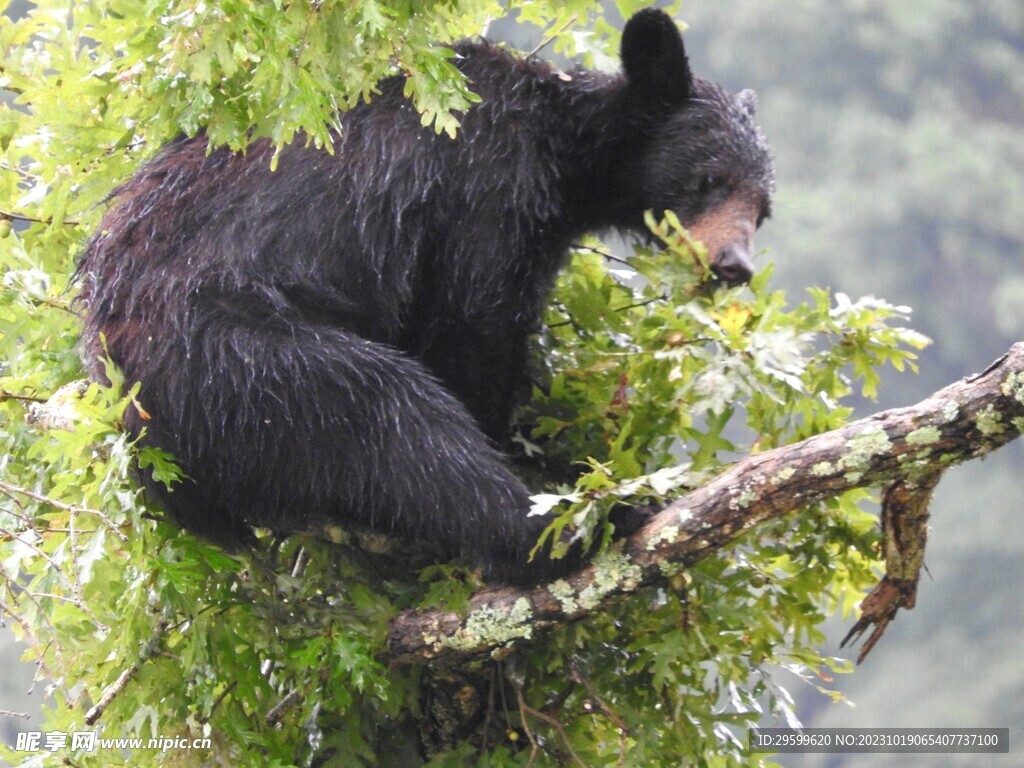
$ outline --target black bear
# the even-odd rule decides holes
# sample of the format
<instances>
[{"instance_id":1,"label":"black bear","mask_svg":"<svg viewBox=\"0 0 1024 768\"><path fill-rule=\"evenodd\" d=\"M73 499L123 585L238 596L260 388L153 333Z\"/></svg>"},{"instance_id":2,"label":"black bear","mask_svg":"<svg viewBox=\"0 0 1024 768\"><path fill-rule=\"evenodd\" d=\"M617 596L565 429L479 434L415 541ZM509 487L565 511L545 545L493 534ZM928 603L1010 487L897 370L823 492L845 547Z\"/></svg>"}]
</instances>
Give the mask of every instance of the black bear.
<instances>
[{"instance_id":1,"label":"black bear","mask_svg":"<svg viewBox=\"0 0 1024 768\"><path fill-rule=\"evenodd\" d=\"M277 170L270 171L271 144L256 140L244 155L209 147L203 135L171 142L114 194L115 201L80 258L79 272L87 313L84 340L91 373L101 378L107 353L140 388L147 419L130 413L128 428L176 457L188 478L171 491L150 482L168 512L184 527L230 547L248 542L252 525L282 532L312 529L332 521L437 544L481 567L489 579L530 584L576 568L582 554L559 560L528 556L549 520L527 516L531 495L500 455L508 421L526 386L528 342L571 242L586 230L615 228L644 231L643 212L673 210L707 248L718 277L733 284L749 278L753 231L769 213L774 171L766 144L754 121L754 94L731 95L691 74L678 28L663 12L645 9L629 19L621 41L622 75L561 71L481 42L456 45L456 63L483 101L465 113L456 140L424 130L397 77L381 82L380 95L342 115L332 154L295 143L281 150Z\"/></svg>"}]
</instances>

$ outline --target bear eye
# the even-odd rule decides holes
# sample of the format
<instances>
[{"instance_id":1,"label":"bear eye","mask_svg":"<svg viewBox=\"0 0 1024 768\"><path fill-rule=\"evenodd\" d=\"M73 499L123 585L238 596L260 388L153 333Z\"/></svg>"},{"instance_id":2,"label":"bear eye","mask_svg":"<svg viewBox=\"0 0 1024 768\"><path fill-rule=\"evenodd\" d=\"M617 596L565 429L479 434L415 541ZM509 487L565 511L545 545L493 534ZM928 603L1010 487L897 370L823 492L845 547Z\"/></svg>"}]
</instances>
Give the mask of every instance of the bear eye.
<instances>
[{"instance_id":1,"label":"bear eye","mask_svg":"<svg viewBox=\"0 0 1024 768\"><path fill-rule=\"evenodd\" d=\"M698 179L696 183L696 191L698 195L706 196L729 186L729 182L726 178L710 174L703 174Z\"/></svg>"},{"instance_id":2,"label":"bear eye","mask_svg":"<svg viewBox=\"0 0 1024 768\"><path fill-rule=\"evenodd\" d=\"M702 175L698 180L696 190L700 194L708 194L716 185L715 178L710 175Z\"/></svg>"}]
</instances>

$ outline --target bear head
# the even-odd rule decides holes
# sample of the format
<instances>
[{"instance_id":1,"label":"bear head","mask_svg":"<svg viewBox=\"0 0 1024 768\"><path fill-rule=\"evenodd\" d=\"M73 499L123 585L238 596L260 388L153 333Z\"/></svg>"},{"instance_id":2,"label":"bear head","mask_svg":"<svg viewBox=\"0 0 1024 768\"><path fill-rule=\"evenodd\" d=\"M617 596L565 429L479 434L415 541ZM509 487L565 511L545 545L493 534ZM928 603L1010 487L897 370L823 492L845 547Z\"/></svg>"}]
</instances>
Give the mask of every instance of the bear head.
<instances>
[{"instance_id":1,"label":"bear head","mask_svg":"<svg viewBox=\"0 0 1024 768\"><path fill-rule=\"evenodd\" d=\"M747 282L753 273L752 254L754 232L769 215L774 187L774 167L766 140L755 122L756 95L747 89L734 96L713 83L693 77L679 30L669 16L651 8L631 17L624 30L621 45L627 108L634 123L631 131L635 137L625 176L633 212L651 210L658 217L665 209L675 212L694 238L704 243L714 274L725 283L736 284Z\"/></svg>"}]
</instances>

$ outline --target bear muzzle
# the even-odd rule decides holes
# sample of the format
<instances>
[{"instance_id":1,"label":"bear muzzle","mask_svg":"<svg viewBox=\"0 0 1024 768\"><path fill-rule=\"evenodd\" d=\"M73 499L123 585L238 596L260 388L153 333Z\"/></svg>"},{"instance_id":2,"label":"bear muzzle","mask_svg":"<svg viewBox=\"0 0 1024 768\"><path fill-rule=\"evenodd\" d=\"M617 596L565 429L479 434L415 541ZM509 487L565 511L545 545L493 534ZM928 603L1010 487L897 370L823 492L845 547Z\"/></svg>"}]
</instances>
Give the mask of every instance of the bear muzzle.
<instances>
[{"instance_id":1,"label":"bear muzzle","mask_svg":"<svg viewBox=\"0 0 1024 768\"><path fill-rule=\"evenodd\" d=\"M711 258L711 270L718 280L732 286L747 284L753 276L754 270L749 248L740 243L732 243Z\"/></svg>"}]
</instances>

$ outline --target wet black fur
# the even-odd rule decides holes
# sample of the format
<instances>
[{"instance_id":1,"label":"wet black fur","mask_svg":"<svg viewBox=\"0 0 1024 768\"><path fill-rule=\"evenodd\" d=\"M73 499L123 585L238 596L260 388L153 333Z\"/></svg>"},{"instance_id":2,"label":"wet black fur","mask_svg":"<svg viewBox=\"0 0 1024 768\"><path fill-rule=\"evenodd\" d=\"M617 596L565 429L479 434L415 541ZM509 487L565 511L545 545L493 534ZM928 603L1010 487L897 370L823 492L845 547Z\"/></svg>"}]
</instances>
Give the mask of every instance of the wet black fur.
<instances>
[{"instance_id":1,"label":"wet black fur","mask_svg":"<svg viewBox=\"0 0 1024 768\"><path fill-rule=\"evenodd\" d=\"M151 419L131 415L129 427L175 455L190 479L171 492L153 485L168 511L186 528L232 547L251 539L251 525L292 532L330 521L355 523L413 540L426 540L483 567L488 578L525 583L551 577L578 565L579 558L526 560L547 520L526 517L530 495L500 455L511 410L526 392L527 344L569 244L585 230L614 227L643 230L642 211L674 208L685 223L736 192L755 196L766 211L772 183L771 162L748 105L691 76L674 22L658 11L643 11L632 19L623 38L624 77L577 71L567 77L545 64L522 60L486 43L458 45L458 64L483 102L465 114L457 140L433 134L402 95L402 79L385 80L378 98L343 115L333 154L304 147L302 137L282 151L277 170L270 172L271 145L257 140L244 156L208 149L204 136L172 142L116 192L116 200L80 259L79 272L87 307L86 350L93 375L102 378L100 334L129 382L142 381L140 399ZM715 180L732 178L729 190Z\"/></svg>"}]
</instances>

